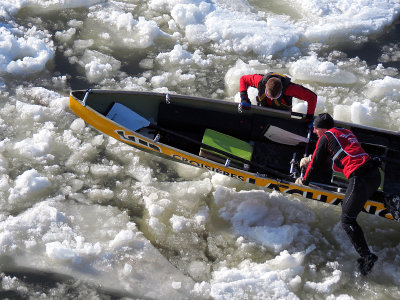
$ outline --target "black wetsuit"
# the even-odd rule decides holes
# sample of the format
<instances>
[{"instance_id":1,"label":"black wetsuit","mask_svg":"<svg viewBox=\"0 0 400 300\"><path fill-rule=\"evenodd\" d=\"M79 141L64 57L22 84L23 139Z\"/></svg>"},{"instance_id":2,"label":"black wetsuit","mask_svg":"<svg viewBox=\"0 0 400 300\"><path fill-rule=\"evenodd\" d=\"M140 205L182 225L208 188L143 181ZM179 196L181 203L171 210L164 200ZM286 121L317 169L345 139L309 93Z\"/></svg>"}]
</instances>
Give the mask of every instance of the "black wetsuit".
<instances>
[{"instance_id":1,"label":"black wetsuit","mask_svg":"<svg viewBox=\"0 0 400 300\"><path fill-rule=\"evenodd\" d=\"M342 226L349 237L354 247L361 257L365 257L371 253L366 242L363 232L356 220L357 216L362 210L366 202L379 187L381 180L381 176L377 164L364 150L359 143L357 139L351 131L341 128L333 128L323 134L318 141L310 163L307 168L303 183L307 185L311 181L313 177L317 176L326 164L327 161L331 161L333 169L342 172L348 178L349 182L342 205L342 215L341 220Z\"/></svg>"}]
</instances>

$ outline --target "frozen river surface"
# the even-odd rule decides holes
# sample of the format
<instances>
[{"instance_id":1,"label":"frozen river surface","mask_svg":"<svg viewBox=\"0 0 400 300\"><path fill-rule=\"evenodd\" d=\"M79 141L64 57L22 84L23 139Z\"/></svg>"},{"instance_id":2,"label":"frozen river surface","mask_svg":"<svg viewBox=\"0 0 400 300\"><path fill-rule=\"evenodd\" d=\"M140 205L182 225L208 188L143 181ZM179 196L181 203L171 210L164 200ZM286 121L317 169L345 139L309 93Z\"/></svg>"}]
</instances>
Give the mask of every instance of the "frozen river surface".
<instances>
[{"instance_id":1,"label":"frozen river surface","mask_svg":"<svg viewBox=\"0 0 400 300\"><path fill-rule=\"evenodd\" d=\"M0 0L0 298L21 299L114 299L118 298L165 299L400 299L400 223L364 214L358 217L371 248L380 257L370 276L363 277L355 270L357 256L340 225L340 207L327 206L313 201L290 198L276 192L266 191L221 175L154 157L102 135L74 115L68 108L69 90L92 88L167 92L239 101L239 79L241 75L274 71L286 74L318 94L317 113L330 112L336 119L400 131L400 2L396 0L299 0L293 1L227 0ZM305 112L305 103L297 102L294 110ZM252 99L256 90L249 90Z\"/></svg>"}]
</instances>

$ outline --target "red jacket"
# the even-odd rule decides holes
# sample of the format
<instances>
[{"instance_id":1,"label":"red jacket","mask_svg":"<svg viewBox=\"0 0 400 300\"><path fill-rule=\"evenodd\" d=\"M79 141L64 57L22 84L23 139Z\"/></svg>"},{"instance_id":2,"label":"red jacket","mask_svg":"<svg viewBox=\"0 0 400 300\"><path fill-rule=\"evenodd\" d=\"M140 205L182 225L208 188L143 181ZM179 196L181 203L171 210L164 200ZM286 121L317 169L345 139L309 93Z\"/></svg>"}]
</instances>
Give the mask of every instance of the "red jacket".
<instances>
[{"instance_id":1,"label":"red jacket","mask_svg":"<svg viewBox=\"0 0 400 300\"><path fill-rule=\"evenodd\" d=\"M353 133L349 130L342 128L338 128L334 127L324 133L317 142L316 148L313 154L312 159L307 168L303 181L304 184L309 184L311 177L315 178L318 172L318 169L326 159L332 159L332 167L334 171L342 172L348 179L351 175L351 174L365 163L371 158L362 147Z\"/></svg>"},{"instance_id":2,"label":"red jacket","mask_svg":"<svg viewBox=\"0 0 400 300\"><path fill-rule=\"evenodd\" d=\"M284 96L294 97L307 102L308 103L307 110L307 114L314 114L317 102L317 95L310 90L300 85L290 82L286 88L283 92ZM264 75L260 74L255 74L251 75L245 75L240 78L240 90L241 94L246 93L249 86L253 87L258 88L259 83ZM268 107L273 107L273 100L267 97L267 101L266 102ZM258 92L262 93L265 91L260 91Z\"/></svg>"}]
</instances>

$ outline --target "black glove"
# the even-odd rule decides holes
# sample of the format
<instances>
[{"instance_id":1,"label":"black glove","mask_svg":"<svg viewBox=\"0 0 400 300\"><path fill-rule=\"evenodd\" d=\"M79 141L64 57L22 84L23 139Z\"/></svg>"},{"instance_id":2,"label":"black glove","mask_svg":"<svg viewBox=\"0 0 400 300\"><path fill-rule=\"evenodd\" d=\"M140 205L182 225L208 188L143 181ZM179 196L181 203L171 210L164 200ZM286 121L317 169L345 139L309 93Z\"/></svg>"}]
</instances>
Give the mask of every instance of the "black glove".
<instances>
[{"instance_id":1,"label":"black glove","mask_svg":"<svg viewBox=\"0 0 400 300\"><path fill-rule=\"evenodd\" d=\"M314 119L314 115L312 114L306 114L305 121L308 122L313 122Z\"/></svg>"},{"instance_id":2,"label":"black glove","mask_svg":"<svg viewBox=\"0 0 400 300\"><path fill-rule=\"evenodd\" d=\"M243 100L240 104L241 108L244 110L250 110L251 108L251 104L250 100Z\"/></svg>"},{"instance_id":3,"label":"black glove","mask_svg":"<svg viewBox=\"0 0 400 300\"><path fill-rule=\"evenodd\" d=\"M313 126L314 115L312 114L306 114L306 116L304 120L305 120L306 129L312 128Z\"/></svg>"},{"instance_id":4,"label":"black glove","mask_svg":"<svg viewBox=\"0 0 400 300\"><path fill-rule=\"evenodd\" d=\"M241 101L240 106L243 110L247 110L251 109L251 102L248 97L248 95L246 91L241 91L240 93Z\"/></svg>"}]
</instances>

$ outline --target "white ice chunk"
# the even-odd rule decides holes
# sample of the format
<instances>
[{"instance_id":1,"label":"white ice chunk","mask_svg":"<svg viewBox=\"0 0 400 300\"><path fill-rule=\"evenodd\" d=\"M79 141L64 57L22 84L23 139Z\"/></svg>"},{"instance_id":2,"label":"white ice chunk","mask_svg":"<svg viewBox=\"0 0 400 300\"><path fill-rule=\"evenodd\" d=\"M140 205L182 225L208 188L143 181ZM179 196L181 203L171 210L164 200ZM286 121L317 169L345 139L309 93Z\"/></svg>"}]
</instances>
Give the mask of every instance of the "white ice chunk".
<instances>
[{"instance_id":1,"label":"white ice chunk","mask_svg":"<svg viewBox=\"0 0 400 300\"><path fill-rule=\"evenodd\" d=\"M220 207L219 213L222 218L231 222L233 231L240 236L246 237L251 241L256 241L278 254L281 250L286 249L296 241L303 242L308 247L310 242L314 239L309 231L303 225L299 226L298 222L306 224L315 218L306 208L302 208L299 203L292 203L289 211L286 206L282 207L284 201L289 201L282 196L275 192L268 194L262 191L242 191L237 193L225 187L217 187L214 196L216 205ZM300 240L299 232L304 237Z\"/></svg>"},{"instance_id":2,"label":"white ice chunk","mask_svg":"<svg viewBox=\"0 0 400 300\"><path fill-rule=\"evenodd\" d=\"M75 8L84 7L89 7L95 4L105 2L105 0L29 0L21 2L28 6L32 6L33 9L47 10L51 11L52 10L58 10Z\"/></svg>"},{"instance_id":3,"label":"white ice chunk","mask_svg":"<svg viewBox=\"0 0 400 300\"><path fill-rule=\"evenodd\" d=\"M172 287L177 290L181 289L182 285L182 283L180 282L172 282Z\"/></svg>"},{"instance_id":4,"label":"white ice chunk","mask_svg":"<svg viewBox=\"0 0 400 300\"><path fill-rule=\"evenodd\" d=\"M320 0L295 0L293 6L296 7L297 12L303 13L303 18L302 22L307 22L307 27L305 35L308 39L319 41L331 41L345 39L353 39L355 36L369 34L382 30L383 27L391 24L399 14L400 2L396 0L390 0L378 1L374 0L356 1L342 1Z\"/></svg>"},{"instance_id":5,"label":"white ice chunk","mask_svg":"<svg viewBox=\"0 0 400 300\"><path fill-rule=\"evenodd\" d=\"M321 61L314 55L299 59L291 65L289 69L291 75L297 79L306 81L317 82L332 84L353 84L357 81L357 77L352 73L348 71L342 70L336 65L331 62L327 61Z\"/></svg>"},{"instance_id":6,"label":"white ice chunk","mask_svg":"<svg viewBox=\"0 0 400 300\"><path fill-rule=\"evenodd\" d=\"M91 188L88 193L89 198L92 200L98 202L96 203L101 203L106 202L110 200L114 197L114 192L111 190L107 188L103 189L95 188Z\"/></svg>"},{"instance_id":7,"label":"white ice chunk","mask_svg":"<svg viewBox=\"0 0 400 300\"><path fill-rule=\"evenodd\" d=\"M0 173L5 171L8 167L9 163L8 165L8 161L0 152Z\"/></svg>"},{"instance_id":8,"label":"white ice chunk","mask_svg":"<svg viewBox=\"0 0 400 300\"><path fill-rule=\"evenodd\" d=\"M166 72L161 75L159 75L152 77L150 81L153 86L157 88L157 87L161 88L165 86L170 85L175 86L179 84L185 84L189 85L194 83L196 78L196 75L192 74L183 74L183 70L179 69L174 72Z\"/></svg>"},{"instance_id":9,"label":"white ice chunk","mask_svg":"<svg viewBox=\"0 0 400 300\"><path fill-rule=\"evenodd\" d=\"M315 282L307 281L305 284L305 288L308 288L316 291L316 292L325 294L332 293L335 288L339 283L342 277L342 272L339 270L334 270L331 277L329 277L325 278L322 282Z\"/></svg>"},{"instance_id":10,"label":"white ice chunk","mask_svg":"<svg viewBox=\"0 0 400 300\"><path fill-rule=\"evenodd\" d=\"M264 263L256 263L246 260L240 263L238 267L234 268L223 267L213 272L213 279L210 281L211 289L210 295L215 299L228 299L237 298L244 299L248 298L271 299L300 299L290 290L294 279L298 280L298 276L302 276L304 269L303 265L304 253L289 254L287 251L283 251L275 258ZM197 284L195 288L200 288Z\"/></svg>"},{"instance_id":11,"label":"white ice chunk","mask_svg":"<svg viewBox=\"0 0 400 300\"><path fill-rule=\"evenodd\" d=\"M84 120L79 118L80 119L76 119L71 123L70 128L74 131L81 131L85 128L85 124Z\"/></svg>"},{"instance_id":12,"label":"white ice chunk","mask_svg":"<svg viewBox=\"0 0 400 300\"><path fill-rule=\"evenodd\" d=\"M378 110L377 104L367 99L361 102L357 101L350 104L350 106L346 105L335 105L334 110L333 116L335 120L336 119L353 123L365 125L370 126L375 126L379 119L379 114L377 114L377 108Z\"/></svg>"},{"instance_id":13,"label":"white ice chunk","mask_svg":"<svg viewBox=\"0 0 400 300\"><path fill-rule=\"evenodd\" d=\"M25 87L18 87L16 90L17 95L25 98L37 104L54 109L54 110L50 112L45 109L42 113L46 115L64 114L64 110L68 107L68 97L61 95L55 91L51 90L41 87ZM22 101L17 101L17 108L22 115L26 111L35 110L35 108L29 106L32 104L24 103L20 102ZM36 105L36 110L40 109L40 105Z\"/></svg>"},{"instance_id":14,"label":"white ice chunk","mask_svg":"<svg viewBox=\"0 0 400 300\"><path fill-rule=\"evenodd\" d=\"M23 156L30 158L54 159L54 157L51 153L53 141L55 139L55 135L53 126L44 126L39 132L33 134L32 138L28 137L25 139L15 144L14 149L16 150Z\"/></svg>"},{"instance_id":15,"label":"white ice chunk","mask_svg":"<svg viewBox=\"0 0 400 300\"><path fill-rule=\"evenodd\" d=\"M109 246L112 248L120 247L125 245L130 242L135 238L135 234L130 230L123 230L119 232L111 242L110 240Z\"/></svg>"},{"instance_id":16,"label":"white ice chunk","mask_svg":"<svg viewBox=\"0 0 400 300\"><path fill-rule=\"evenodd\" d=\"M110 77L117 73L121 67L121 63L119 61L112 57L93 50L86 50L82 58L78 63L83 66L85 70L87 78L91 82L99 82L106 78Z\"/></svg>"},{"instance_id":17,"label":"white ice chunk","mask_svg":"<svg viewBox=\"0 0 400 300\"><path fill-rule=\"evenodd\" d=\"M67 246L64 246L61 242L57 241L49 243L46 244L46 254L51 258L55 260L67 261L71 261L74 263L80 263L80 260L78 256L75 251L74 251Z\"/></svg>"},{"instance_id":18,"label":"white ice chunk","mask_svg":"<svg viewBox=\"0 0 400 300\"><path fill-rule=\"evenodd\" d=\"M76 28L69 28L69 29L62 31L58 31L55 33L55 37L60 41L65 43L66 42L70 41L74 36L76 33Z\"/></svg>"},{"instance_id":19,"label":"white ice chunk","mask_svg":"<svg viewBox=\"0 0 400 300\"><path fill-rule=\"evenodd\" d=\"M184 4L178 4L173 7L171 11L171 15L178 25L184 28L186 26L192 24L199 24L203 23L205 18L212 8L211 4L201 1L198 6L192 3Z\"/></svg>"},{"instance_id":20,"label":"white ice chunk","mask_svg":"<svg viewBox=\"0 0 400 300\"><path fill-rule=\"evenodd\" d=\"M24 201L27 197L31 196L32 197L41 193L45 192L51 185L50 180L46 177L40 175L38 171L34 169L31 169L24 172L15 179L14 187L10 189L10 193L9 202L12 203Z\"/></svg>"},{"instance_id":21,"label":"white ice chunk","mask_svg":"<svg viewBox=\"0 0 400 300\"><path fill-rule=\"evenodd\" d=\"M162 37L169 37L169 35L162 31L154 20L147 20L142 16L138 17L138 20L134 19L132 14L124 11L114 6L110 6L109 9L100 9L90 12L88 16L91 22L95 22L94 26L98 28L93 32L97 32L103 36L107 32L110 39L108 43L109 45L115 44L119 48L123 46L131 48L146 48L152 46L157 38Z\"/></svg>"},{"instance_id":22,"label":"white ice chunk","mask_svg":"<svg viewBox=\"0 0 400 300\"><path fill-rule=\"evenodd\" d=\"M0 177L0 192L5 192L9 190L10 186L10 179L8 175L1 174ZM0 169L0 171L4 171L2 170Z\"/></svg>"},{"instance_id":23,"label":"white ice chunk","mask_svg":"<svg viewBox=\"0 0 400 300\"><path fill-rule=\"evenodd\" d=\"M185 27L185 35L188 40L191 44L200 45L205 44L211 41L211 39L208 34L207 28L205 25L201 24L192 24Z\"/></svg>"},{"instance_id":24,"label":"white ice chunk","mask_svg":"<svg viewBox=\"0 0 400 300\"><path fill-rule=\"evenodd\" d=\"M95 176L99 177L114 176L118 175L121 171L122 169L120 166L116 165L112 165L110 166L102 164L92 164L90 167L90 172Z\"/></svg>"},{"instance_id":25,"label":"white ice chunk","mask_svg":"<svg viewBox=\"0 0 400 300\"><path fill-rule=\"evenodd\" d=\"M400 79L388 76L386 76L382 79L378 79L372 81L367 84L367 88L368 88L365 94L370 96L370 97L382 99L384 97L393 97L398 99L400 96Z\"/></svg>"},{"instance_id":26,"label":"white ice chunk","mask_svg":"<svg viewBox=\"0 0 400 300\"><path fill-rule=\"evenodd\" d=\"M293 46L298 41L300 34L299 29L291 25L290 22L284 22L277 16L272 16L266 21L261 19L257 16L248 13L234 12L222 9L217 9L207 15L205 19L205 23L208 35L215 44L217 49L222 52L234 52L239 54L243 54L252 51L255 53L266 57L284 49Z\"/></svg>"},{"instance_id":27,"label":"white ice chunk","mask_svg":"<svg viewBox=\"0 0 400 300\"><path fill-rule=\"evenodd\" d=\"M41 71L45 68L46 63L52 59L54 55L54 45L48 33L38 30L35 26L25 31L13 30L5 26L0 26L0 73L8 73L16 75L29 75Z\"/></svg>"},{"instance_id":28,"label":"white ice chunk","mask_svg":"<svg viewBox=\"0 0 400 300\"><path fill-rule=\"evenodd\" d=\"M170 222L174 231L179 232L183 231L191 227L193 220L187 218L183 216L174 215L171 217Z\"/></svg>"},{"instance_id":29,"label":"white ice chunk","mask_svg":"<svg viewBox=\"0 0 400 300\"><path fill-rule=\"evenodd\" d=\"M158 54L156 58L160 63L166 67L168 65L185 65L196 64L200 66L207 67L211 65L210 59L203 59L200 51L197 50L192 54L187 51L180 45L175 45L172 51L166 53L162 53Z\"/></svg>"}]
</instances>

